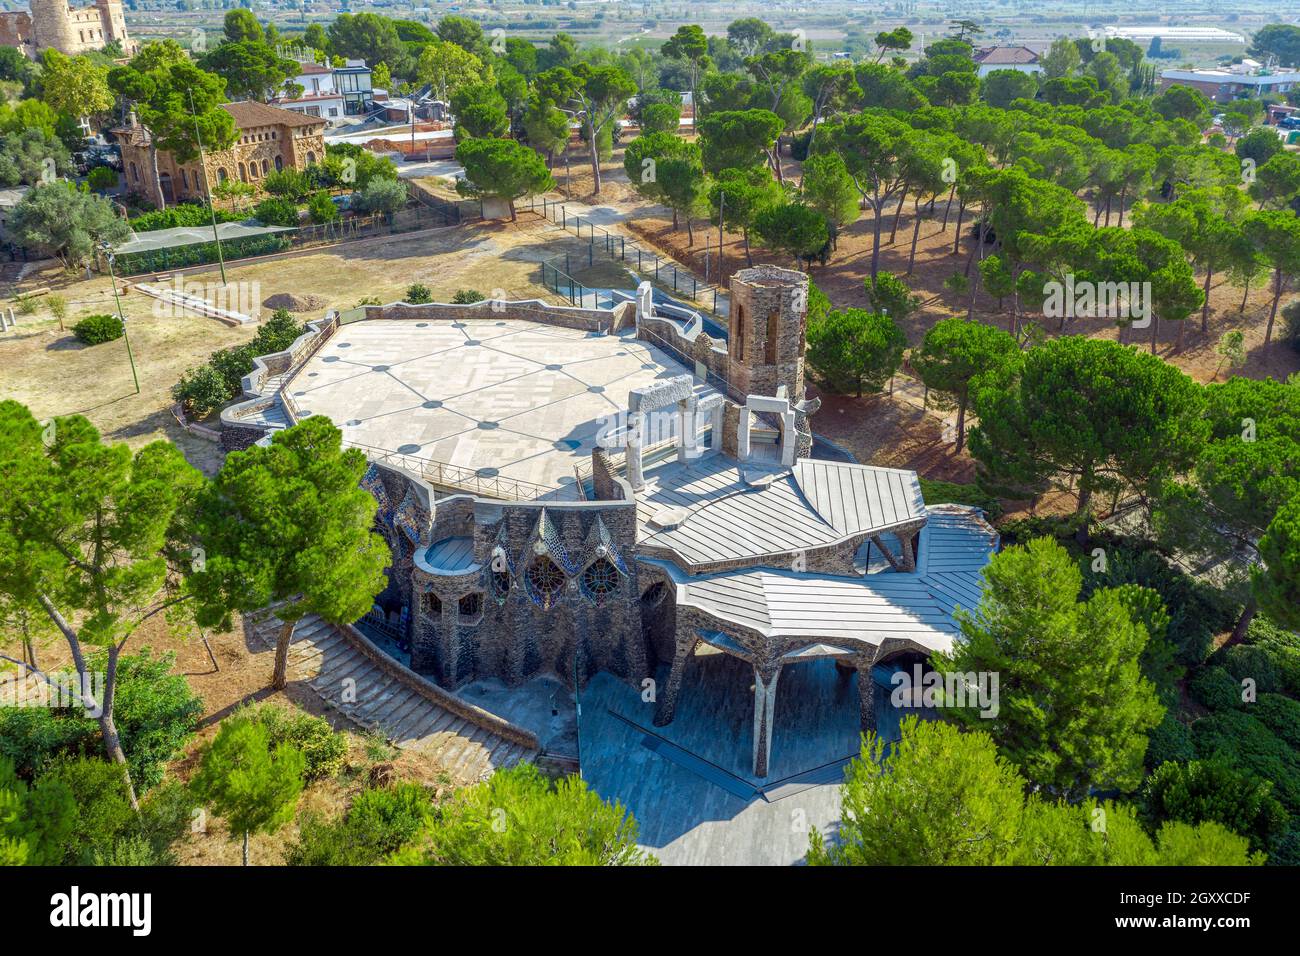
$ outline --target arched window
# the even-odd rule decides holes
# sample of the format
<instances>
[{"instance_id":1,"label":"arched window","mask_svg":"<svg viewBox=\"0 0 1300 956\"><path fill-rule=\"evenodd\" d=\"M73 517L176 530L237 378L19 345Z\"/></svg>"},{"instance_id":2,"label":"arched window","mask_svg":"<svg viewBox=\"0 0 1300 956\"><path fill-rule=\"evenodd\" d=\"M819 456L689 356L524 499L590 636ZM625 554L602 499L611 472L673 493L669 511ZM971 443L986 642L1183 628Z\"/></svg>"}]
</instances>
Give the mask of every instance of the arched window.
<instances>
[{"instance_id":1,"label":"arched window","mask_svg":"<svg viewBox=\"0 0 1300 956\"><path fill-rule=\"evenodd\" d=\"M277 155L274 158L274 165L277 172L282 171L283 167L283 162L281 156Z\"/></svg>"},{"instance_id":2,"label":"arched window","mask_svg":"<svg viewBox=\"0 0 1300 956\"><path fill-rule=\"evenodd\" d=\"M549 607L560 594L566 583L565 573L548 556L542 555L532 562L527 569L527 580L535 598L545 607Z\"/></svg>"},{"instance_id":3,"label":"arched window","mask_svg":"<svg viewBox=\"0 0 1300 956\"><path fill-rule=\"evenodd\" d=\"M620 582L620 574L615 566L605 558L599 558L584 569L581 579L582 588L585 594L596 603L601 603L604 598L618 589Z\"/></svg>"},{"instance_id":4,"label":"arched window","mask_svg":"<svg viewBox=\"0 0 1300 956\"><path fill-rule=\"evenodd\" d=\"M461 596L458 602L458 622L465 625L476 624L482 619L483 605L483 593L475 592Z\"/></svg>"},{"instance_id":5,"label":"arched window","mask_svg":"<svg viewBox=\"0 0 1300 956\"><path fill-rule=\"evenodd\" d=\"M307 161L308 165L316 163L316 154L312 151L307 152Z\"/></svg>"},{"instance_id":6,"label":"arched window","mask_svg":"<svg viewBox=\"0 0 1300 956\"><path fill-rule=\"evenodd\" d=\"M219 167L217 173L217 177L219 182L226 182L228 179L228 173L224 167Z\"/></svg>"},{"instance_id":7,"label":"arched window","mask_svg":"<svg viewBox=\"0 0 1300 956\"><path fill-rule=\"evenodd\" d=\"M183 187L187 190L189 189L189 181L187 171L183 168L180 170L181 174Z\"/></svg>"},{"instance_id":8,"label":"arched window","mask_svg":"<svg viewBox=\"0 0 1300 956\"><path fill-rule=\"evenodd\" d=\"M133 161L130 165L131 178L133 182L138 183L140 179L137 166Z\"/></svg>"},{"instance_id":9,"label":"arched window","mask_svg":"<svg viewBox=\"0 0 1300 956\"><path fill-rule=\"evenodd\" d=\"M264 158L261 162L261 171L264 177L269 173L269 161Z\"/></svg>"},{"instance_id":10,"label":"arched window","mask_svg":"<svg viewBox=\"0 0 1300 956\"><path fill-rule=\"evenodd\" d=\"M643 593L641 597L641 602L644 608L649 608L653 607L661 603L666 593L666 587L663 581L652 583Z\"/></svg>"},{"instance_id":11,"label":"arched window","mask_svg":"<svg viewBox=\"0 0 1300 956\"><path fill-rule=\"evenodd\" d=\"M242 182L248 182L248 178L245 165L242 161L238 164L239 176Z\"/></svg>"},{"instance_id":12,"label":"arched window","mask_svg":"<svg viewBox=\"0 0 1300 956\"><path fill-rule=\"evenodd\" d=\"M420 596L420 605L421 613L430 618L437 618L441 616L442 610L442 602L439 596L431 592L423 592Z\"/></svg>"}]
</instances>

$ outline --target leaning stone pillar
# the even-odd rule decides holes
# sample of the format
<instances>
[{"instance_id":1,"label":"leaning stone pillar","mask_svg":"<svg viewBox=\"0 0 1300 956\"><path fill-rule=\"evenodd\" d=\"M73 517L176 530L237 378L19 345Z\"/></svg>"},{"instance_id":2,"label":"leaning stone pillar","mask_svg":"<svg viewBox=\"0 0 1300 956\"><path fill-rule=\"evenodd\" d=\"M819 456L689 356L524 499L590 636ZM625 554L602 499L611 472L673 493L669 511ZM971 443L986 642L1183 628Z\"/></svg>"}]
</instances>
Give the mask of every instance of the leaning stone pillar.
<instances>
[{"instance_id":1,"label":"leaning stone pillar","mask_svg":"<svg viewBox=\"0 0 1300 956\"><path fill-rule=\"evenodd\" d=\"M645 418L644 413L637 411L629 415L627 440L625 448L626 477L633 490L638 491L644 488L642 453L643 441L643 431Z\"/></svg>"},{"instance_id":2,"label":"leaning stone pillar","mask_svg":"<svg viewBox=\"0 0 1300 956\"><path fill-rule=\"evenodd\" d=\"M675 647L673 660L666 686L659 697L653 722L655 726L664 726L672 722L675 716L675 708L683 677L685 667L696 645L696 639L692 638L685 640L679 638Z\"/></svg>"},{"instance_id":3,"label":"leaning stone pillar","mask_svg":"<svg viewBox=\"0 0 1300 956\"><path fill-rule=\"evenodd\" d=\"M875 686L871 671L874 658L874 654L861 654L854 659L857 669L857 681L860 698L860 727L863 732L876 730L875 709Z\"/></svg>"},{"instance_id":4,"label":"leaning stone pillar","mask_svg":"<svg viewBox=\"0 0 1300 956\"><path fill-rule=\"evenodd\" d=\"M779 664L771 667L754 668L755 689L754 706L754 726L753 771L756 777L767 777L770 757L776 687L781 668Z\"/></svg>"},{"instance_id":5,"label":"leaning stone pillar","mask_svg":"<svg viewBox=\"0 0 1300 956\"><path fill-rule=\"evenodd\" d=\"M916 569L915 553L912 532L903 532L898 535L901 545L901 570L905 572L910 572Z\"/></svg>"}]
</instances>

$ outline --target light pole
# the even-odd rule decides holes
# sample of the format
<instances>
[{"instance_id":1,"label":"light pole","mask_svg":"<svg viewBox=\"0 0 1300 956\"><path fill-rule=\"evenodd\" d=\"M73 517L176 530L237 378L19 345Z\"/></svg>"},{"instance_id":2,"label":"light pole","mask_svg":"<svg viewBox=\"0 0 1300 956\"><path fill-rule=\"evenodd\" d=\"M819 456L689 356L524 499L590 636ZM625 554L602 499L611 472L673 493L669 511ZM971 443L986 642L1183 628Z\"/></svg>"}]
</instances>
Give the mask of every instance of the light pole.
<instances>
[{"instance_id":1,"label":"light pole","mask_svg":"<svg viewBox=\"0 0 1300 956\"><path fill-rule=\"evenodd\" d=\"M208 176L199 126L193 100L192 89L187 88L187 93L189 100L199 154L202 173L208 200L221 277L223 286L228 283L224 266L224 259L221 248L210 181Z\"/></svg>"},{"instance_id":2,"label":"light pole","mask_svg":"<svg viewBox=\"0 0 1300 956\"><path fill-rule=\"evenodd\" d=\"M123 336L126 345L135 387L135 394L140 394L140 388L137 370L134 362L133 351L130 343L127 322L124 315L119 295L113 266L115 258L109 245L105 242L101 246L108 264L119 319L122 324Z\"/></svg>"}]
</instances>

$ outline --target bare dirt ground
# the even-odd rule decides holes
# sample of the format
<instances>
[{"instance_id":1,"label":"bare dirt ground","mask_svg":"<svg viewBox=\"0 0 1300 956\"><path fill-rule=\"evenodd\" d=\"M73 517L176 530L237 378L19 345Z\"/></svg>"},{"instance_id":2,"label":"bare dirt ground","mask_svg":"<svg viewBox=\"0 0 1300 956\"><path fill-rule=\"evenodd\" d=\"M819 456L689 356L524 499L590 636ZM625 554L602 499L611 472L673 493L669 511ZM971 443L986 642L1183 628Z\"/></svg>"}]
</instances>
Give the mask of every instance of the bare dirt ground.
<instances>
[{"instance_id":1,"label":"bare dirt ground","mask_svg":"<svg viewBox=\"0 0 1300 956\"><path fill-rule=\"evenodd\" d=\"M65 332L42 305L34 316L20 317L18 329L0 334L0 396L21 401L40 419L77 413L86 415L109 441L125 441L134 448L163 437L178 444L192 463L210 473L221 464L217 447L182 430L172 418L170 390L186 369L202 363L215 350L246 342L256 333L256 326L231 327L212 319L160 307L156 300L128 288L121 297L141 387L136 395L124 340L89 347L81 345L69 331L80 316L115 311L109 278L71 279L55 271L30 277L25 287L49 286L69 301ZM457 290L472 288L488 295L561 301L541 284L539 261L569 250L585 252L586 244L563 234L534 214L522 213L518 222L477 223L408 238L349 243L297 256L227 266L227 276L231 283L246 284L248 301L259 303L278 292L318 296L326 301L324 308L351 308L367 297L386 302L402 299L410 284L425 283L437 300L448 300ZM183 282L219 285L220 273L214 269L186 274Z\"/></svg>"}]
</instances>

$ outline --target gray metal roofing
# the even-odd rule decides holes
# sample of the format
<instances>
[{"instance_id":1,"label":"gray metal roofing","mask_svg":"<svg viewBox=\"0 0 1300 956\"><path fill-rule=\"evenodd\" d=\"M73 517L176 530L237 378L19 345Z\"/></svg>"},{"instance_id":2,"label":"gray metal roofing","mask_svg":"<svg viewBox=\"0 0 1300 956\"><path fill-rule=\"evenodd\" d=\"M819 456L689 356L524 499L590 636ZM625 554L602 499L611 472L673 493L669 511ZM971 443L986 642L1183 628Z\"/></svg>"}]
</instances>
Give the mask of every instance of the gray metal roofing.
<instances>
[{"instance_id":1,"label":"gray metal roofing","mask_svg":"<svg viewBox=\"0 0 1300 956\"><path fill-rule=\"evenodd\" d=\"M639 543L645 548L670 550L689 567L826 546L854 535L884 530L925 515L918 479L913 472L826 461L801 461L787 474L777 476L764 487L746 485L738 462L717 454L684 464L667 465L648 474L646 489L638 495ZM647 524L656 513L671 506L690 510L689 518L671 530L657 530Z\"/></svg>"},{"instance_id":2,"label":"gray metal roofing","mask_svg":"<svg viewBox=\"0 0 1300 956\"><path fill-rule=\"evenodd\" d=\"M474 558L473 539L469 537L450 537L435 543L425 551L423 562L431 572L445 574L456 574L469 571L477 567Z\"/></svg>"},{"instance_id":3,"label":"gray metal roofing","mask_svg":"<svg viewBox=\"0 0 1300 956\"><path fill-rule=\"evenodd\" d=\"M908 573L885 572L859 577L804 573L770 568L747 569L691 577L666 561L653 561L668 571L677 585L677 602L702 609L721 621L729 621L774 637L803 637L840 643L847 641L877 645L887 638L904 638L931 649L947 650L959 628L952 614L957 607L975 610L981 593L981 570L997 547L997 536L976 510L940 505L922 532L921 551L929 560Z\"/></svg>"}]
</instances>

